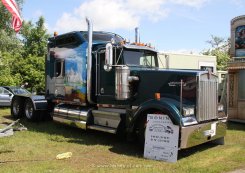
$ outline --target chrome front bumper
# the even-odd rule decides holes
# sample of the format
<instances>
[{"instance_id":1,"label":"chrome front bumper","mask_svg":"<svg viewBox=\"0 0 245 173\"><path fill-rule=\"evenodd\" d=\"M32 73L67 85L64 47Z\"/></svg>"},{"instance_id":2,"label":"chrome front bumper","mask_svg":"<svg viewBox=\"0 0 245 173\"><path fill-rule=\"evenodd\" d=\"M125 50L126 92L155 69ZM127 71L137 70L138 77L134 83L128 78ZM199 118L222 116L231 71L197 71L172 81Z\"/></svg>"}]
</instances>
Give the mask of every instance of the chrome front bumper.
<instances>
[{"instance_id":1,"label":"chrome front bumper","mask_svg":"<svg viewBox=\"0 0 245 173\"><path fill-rule=\"evenodd\" d=\"M210 141L224 137L226 133L227 126L226 124L227 120L226 118L206 123L199 124L190 126L184 127L181 128L180 149L183 149L191 147Z\"/></svg>"}]
</instances>

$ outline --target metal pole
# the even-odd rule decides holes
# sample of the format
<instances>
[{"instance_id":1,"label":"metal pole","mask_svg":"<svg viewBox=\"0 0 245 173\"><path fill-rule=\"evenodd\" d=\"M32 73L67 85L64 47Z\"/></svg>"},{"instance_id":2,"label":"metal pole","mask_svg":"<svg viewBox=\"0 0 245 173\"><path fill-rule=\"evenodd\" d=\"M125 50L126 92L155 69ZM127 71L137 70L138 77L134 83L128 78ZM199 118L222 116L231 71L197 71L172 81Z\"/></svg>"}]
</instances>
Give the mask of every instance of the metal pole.
<instances>
[{"instance_id":1,"label":"metal pole","mask_svg":"<svg viewBox=\"0 0 245 173\"><path fill-rule=\"evenodd\" d=\"M182 116L183 112L182 107L183 109L183 98L182 100L183 94L183 79L181 79L180 92L180 117L181 115L180 119Z\"/></svg>"}]
</instances>

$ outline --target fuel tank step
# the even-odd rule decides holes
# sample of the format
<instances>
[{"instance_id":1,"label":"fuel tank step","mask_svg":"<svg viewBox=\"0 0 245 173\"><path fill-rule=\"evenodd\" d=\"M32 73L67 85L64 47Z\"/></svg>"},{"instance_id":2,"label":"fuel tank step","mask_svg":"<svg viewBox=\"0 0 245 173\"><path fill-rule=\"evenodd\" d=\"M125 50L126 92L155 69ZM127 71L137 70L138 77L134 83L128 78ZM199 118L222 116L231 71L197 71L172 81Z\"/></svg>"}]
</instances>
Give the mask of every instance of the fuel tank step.
<instances>
[{"instance_id":1,"label":"fuel tank step","mask_svg":"<svg viewBox=\"0 0 245 173\"><path fill-rule=\"evenodd\" d=\"M110 128L118 129L117 128L121 120L120 113L116 112L101 110L92 110L92 116L93 114L94 123L92 124L96 125Z\"/></svg>"},{"instance_id":2,"label":"fuel tank step","mask_svg":"<svg viewBox=\"0 0 245 173\"><path fill-rule=\"evenodd\" d=\"M87 129L90 129L99 131L108 132L106 133L116 134L117 130L115 128L107 127L96 125L91 125L87 126Z\"/></svg>"}]
</instances>

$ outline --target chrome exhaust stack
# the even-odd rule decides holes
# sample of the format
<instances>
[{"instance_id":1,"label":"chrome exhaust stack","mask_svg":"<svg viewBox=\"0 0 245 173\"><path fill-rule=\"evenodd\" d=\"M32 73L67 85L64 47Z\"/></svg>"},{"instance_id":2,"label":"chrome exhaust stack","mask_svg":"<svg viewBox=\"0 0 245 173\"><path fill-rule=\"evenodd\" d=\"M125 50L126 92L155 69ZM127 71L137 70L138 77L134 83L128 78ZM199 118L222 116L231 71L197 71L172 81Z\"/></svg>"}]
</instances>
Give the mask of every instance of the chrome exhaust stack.
<instances>
[{"instance_id":1,"label":"chrome exhaust stack","mask_svg":"<svg viewBox=\"0 0 245 173\"><path fill-rule=\"evenodd\" d=\"M139 28L137 26L135 29L135 43L140 43L140 39Z\"/></svg>"},{"instance_id":2,"label":"chrome exhaust stack","mask_svg":"<svg viewBox=\"0 0 245 173\"><path fill-rule=\"evenodd\" d=\"M88 18L86 18L86 20L88 27L88 40L87 57L87 99L89 103L93 103L91 99L91 82L92 82L91 78L92 62L92 43L93 39L92 41L93 29L93 25L90 19Z\"/></svg>"}]
</instances>

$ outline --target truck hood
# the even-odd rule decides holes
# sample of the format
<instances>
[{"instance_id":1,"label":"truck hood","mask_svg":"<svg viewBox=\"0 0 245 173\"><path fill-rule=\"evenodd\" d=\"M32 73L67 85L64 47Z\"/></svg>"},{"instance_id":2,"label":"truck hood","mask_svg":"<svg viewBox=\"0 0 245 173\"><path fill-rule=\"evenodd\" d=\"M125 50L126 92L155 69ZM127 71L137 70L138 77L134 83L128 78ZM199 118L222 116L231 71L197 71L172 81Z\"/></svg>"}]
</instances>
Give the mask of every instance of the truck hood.
<instances>
[{"instance_id":1,"label":"truck hood","mask_svg":"<svg viewBox=\"0 0 245 173\"><path fill-rule=\"evenodd\" d=\"M152 68L134 67L130 67L130 76L136 76L140 79L133 85L135 104L139 104L149 99L154 99L156 93L160 93L162 98L170 98L178 101L180 100L181 84L182 80L182 94L183 102L187 103L192 105L196 103L196 97L198 77L200 75L207 72L203 71L191 70L174 70L164 69Z\"/></svg>"}]
</instances>

